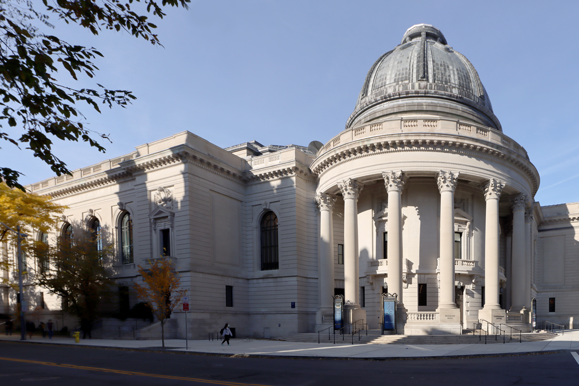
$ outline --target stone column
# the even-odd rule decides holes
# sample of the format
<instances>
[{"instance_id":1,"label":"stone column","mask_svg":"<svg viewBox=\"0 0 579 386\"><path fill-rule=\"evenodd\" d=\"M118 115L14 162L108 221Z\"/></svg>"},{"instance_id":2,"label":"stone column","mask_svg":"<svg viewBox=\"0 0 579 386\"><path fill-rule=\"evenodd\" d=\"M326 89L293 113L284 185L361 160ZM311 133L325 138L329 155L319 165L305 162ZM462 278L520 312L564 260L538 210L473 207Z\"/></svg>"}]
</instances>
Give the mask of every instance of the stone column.
<instances>
[{"instance_id":1,"label":"stone column","mask_svg":"<svg viewBox=\"0 0 579 386\"><path fill-rule=\"evenodd\" d=\"M484 263L485 273L485 303L483 312L479 312L479 317L493 323L493 315L498 313L492 310L500 310L499 297L499 239L500 235L499 220L499 202L500 196L505 185L496 179L492 179L484 186L484 192L486 204L485 233L485 259ZM500 317L503 313L498 312Z\"/></svg>"},{"instance_id":2,"label":"stone column","mask_svg":"<svg viewBox=\"0 0 579 386\"><path fill-rule=\"evenodd\" d=\"M402 266L402 222L401 199L402 190L405 183L405 176L401 171L382 172L388 194L388 219L387 223L388 243L387 249L388 263L388 289L390 293L397 293L399 305L403 305Z\"/></svg>"},{"instance_id":3,"label":"stone column","mask_svg":"<svg viewBox=\"0 0 579 386\"><path fill-rule=\"evenodd\" d=\"M320 292L319 290L320 300L320 305L316 320L317 323L321 328L323 324L332 324L334 287L334 258L333 237L332 214L333 208L336 201L336 197L332 195L322 193L315 197L320 210L320 235L319 240L320 244L319 269Z\"/></svg>"},{"instance_id":4,"label":"stone column","mask_svg":"<svg viewBox=\"0 0 579 386\"><path fill-rule=\"evenodd\" d=\"M454 193L456 188L459 172L440 171L437 180L439 190L441 195L440 218L440 258L439 262L440 274L439 305L439 309L456 309L454 294L455 269L454 252Z\"/></svg>"},{"instance_id":5,"label":"stone column","mask_svg":"<svg viewBox=\"0 0 579 386\"><path fill-rule=\"evenodd\" d=\"M512 302L511 311L519 311L523 309L525 304L525 275L526 271L525 262L525 212L527 197L525 194L520 194L512 200L513 218L512 243L512 281L511 285L512 291Z\"/></svg>"},{"instance_id":6,"label":"stone column","mask_svg":"<svg viewBox=\"0 0 579 386\"><path fill-rule=\"evenodd\" d=\"M533 209L531 206L525 213L526 236L525 239L526 250L525 257L525 301L524 306L531 312L531 276L532 252L532 233L533 213Z\"/></svg>"},{"instance_id":7,"label":"stone column","mask_svg":"<svg viewBox=\"0 0 579 386\"><path fill-rule=\"evenodd\" d=\"M348 178L338 184L343 196L344 202L344 275L345 299L346 305L350 305L355 308L359 307L359 280L358 269L359 263L357 213L357 203L360 193L363 189L363 185L355 180Z\"/></svg>"}]
</instances>

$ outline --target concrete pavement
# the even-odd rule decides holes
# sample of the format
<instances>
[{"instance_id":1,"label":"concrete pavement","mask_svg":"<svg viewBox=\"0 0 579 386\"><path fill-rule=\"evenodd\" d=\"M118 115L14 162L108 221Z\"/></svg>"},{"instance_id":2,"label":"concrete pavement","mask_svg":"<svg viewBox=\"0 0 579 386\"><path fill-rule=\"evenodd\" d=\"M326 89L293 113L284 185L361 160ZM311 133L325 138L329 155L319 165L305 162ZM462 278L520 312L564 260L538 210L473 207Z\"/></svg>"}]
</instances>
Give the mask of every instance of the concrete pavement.
<instances>
[{"instance_id":1,"label":"concrete pavement","mask_svg":"<svg viewBox=\"0 0 579 386\"><path fill-rule=\"evenodd\" d=\"M170 339L165 341L166 350L172 351L219 355L238 356L295 357L320 358L358 358L363 359L444 357L519 354L566 350L579 351L579 330L567 330L564 334L548 340L533 342L516 343L474 344L411 345L393 344L369 344L339 345L291 342L271 340L247 339L233 339L230 346L220 344L220 341L192 340L188 342L189 348L185 350L185 340ZM151 350L159 350L161 346L161 340L111 340L103 339L81 340L77 345L72 338L55 337L51 340L37 336L25 342L41 344L60 344L81 346ZM12 336L0 335L0 340L9 341L20 341L20 336L13 334Z\"/></svg>"}]
</instances>

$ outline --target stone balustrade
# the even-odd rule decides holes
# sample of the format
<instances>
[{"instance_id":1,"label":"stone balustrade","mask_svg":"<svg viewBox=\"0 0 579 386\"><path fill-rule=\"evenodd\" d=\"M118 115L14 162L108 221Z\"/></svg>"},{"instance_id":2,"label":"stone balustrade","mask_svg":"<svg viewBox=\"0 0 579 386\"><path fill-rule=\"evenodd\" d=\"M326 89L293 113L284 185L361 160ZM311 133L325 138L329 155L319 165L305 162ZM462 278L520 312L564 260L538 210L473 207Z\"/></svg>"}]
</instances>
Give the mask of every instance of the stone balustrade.
<instances>
[{"instance_id":1,"label":"stone balustrade","mask_svg":"<svg viewBox=\"0 0 579 386\"><path fill-rule=\"evenodd\" d=\"M439 318L439 313L437 312L408 312L407 315L407 321L410 322L429 322L427 323L437 322Z\"/></svg>"}]
</instances>

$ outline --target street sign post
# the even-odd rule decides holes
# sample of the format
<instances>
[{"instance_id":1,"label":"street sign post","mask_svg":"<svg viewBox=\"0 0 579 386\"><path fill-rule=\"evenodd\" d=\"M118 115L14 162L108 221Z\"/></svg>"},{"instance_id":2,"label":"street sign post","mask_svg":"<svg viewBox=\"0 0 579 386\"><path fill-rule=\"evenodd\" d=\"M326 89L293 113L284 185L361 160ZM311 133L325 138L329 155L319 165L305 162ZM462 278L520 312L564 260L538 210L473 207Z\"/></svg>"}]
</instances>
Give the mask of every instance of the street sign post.
<instances>
[{"instance_id":1,"label":"street sign post","mask_svg":"<svg viewBox=\"0 0 579 386\"><path fill-rule=\"evenodd\" d=\"M185 314L185 325L186 335L186 350L188 350L188 327L187 314L189 311L189 306L188 297L186 296L183 297L182 306L183 311Z\"/></svg>"}]
</instances>

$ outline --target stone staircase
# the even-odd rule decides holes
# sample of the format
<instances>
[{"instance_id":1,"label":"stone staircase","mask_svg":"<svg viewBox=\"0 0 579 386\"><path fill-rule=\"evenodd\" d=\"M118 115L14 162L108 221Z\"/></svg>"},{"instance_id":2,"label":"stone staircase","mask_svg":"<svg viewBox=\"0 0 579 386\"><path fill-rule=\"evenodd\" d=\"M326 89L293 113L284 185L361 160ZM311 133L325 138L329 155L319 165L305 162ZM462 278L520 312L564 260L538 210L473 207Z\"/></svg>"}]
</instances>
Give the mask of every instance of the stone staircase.
<instances>
[{"instance_id":1,"label":"stone staircase","mask_svg":"<svg viewBox=\"0 0 579 386\"><path fill-rule=\"evenodd\" d=\"M394 344L417 345L465 344L485 344L484 333L479 337L479 331L474 331L475 335L471 334L455 335L380 335L380 330L368 330L368 336L364 330L359 335L356 333L353 339L353 344ZM301 333L289 336L283 339L286 341L297 342L318 343L318 333ZM555 334L543 332L544 333L523 333L521 337L522 342L527 342L540 341L550 339L556 336ZM343 335L335 334L335 344L352 344L352 334L347 334ZM328 332L324 333L320 333L320 343L325 344L334 344L334 335L331 333L328 340ZM489 335L487 338L487 344L496 343L503 343L503 337L499 336ZM508 334L505 338L505 343L518 343L520 338L514 335L511 340Z\"/></svg>"}]
</instances>

